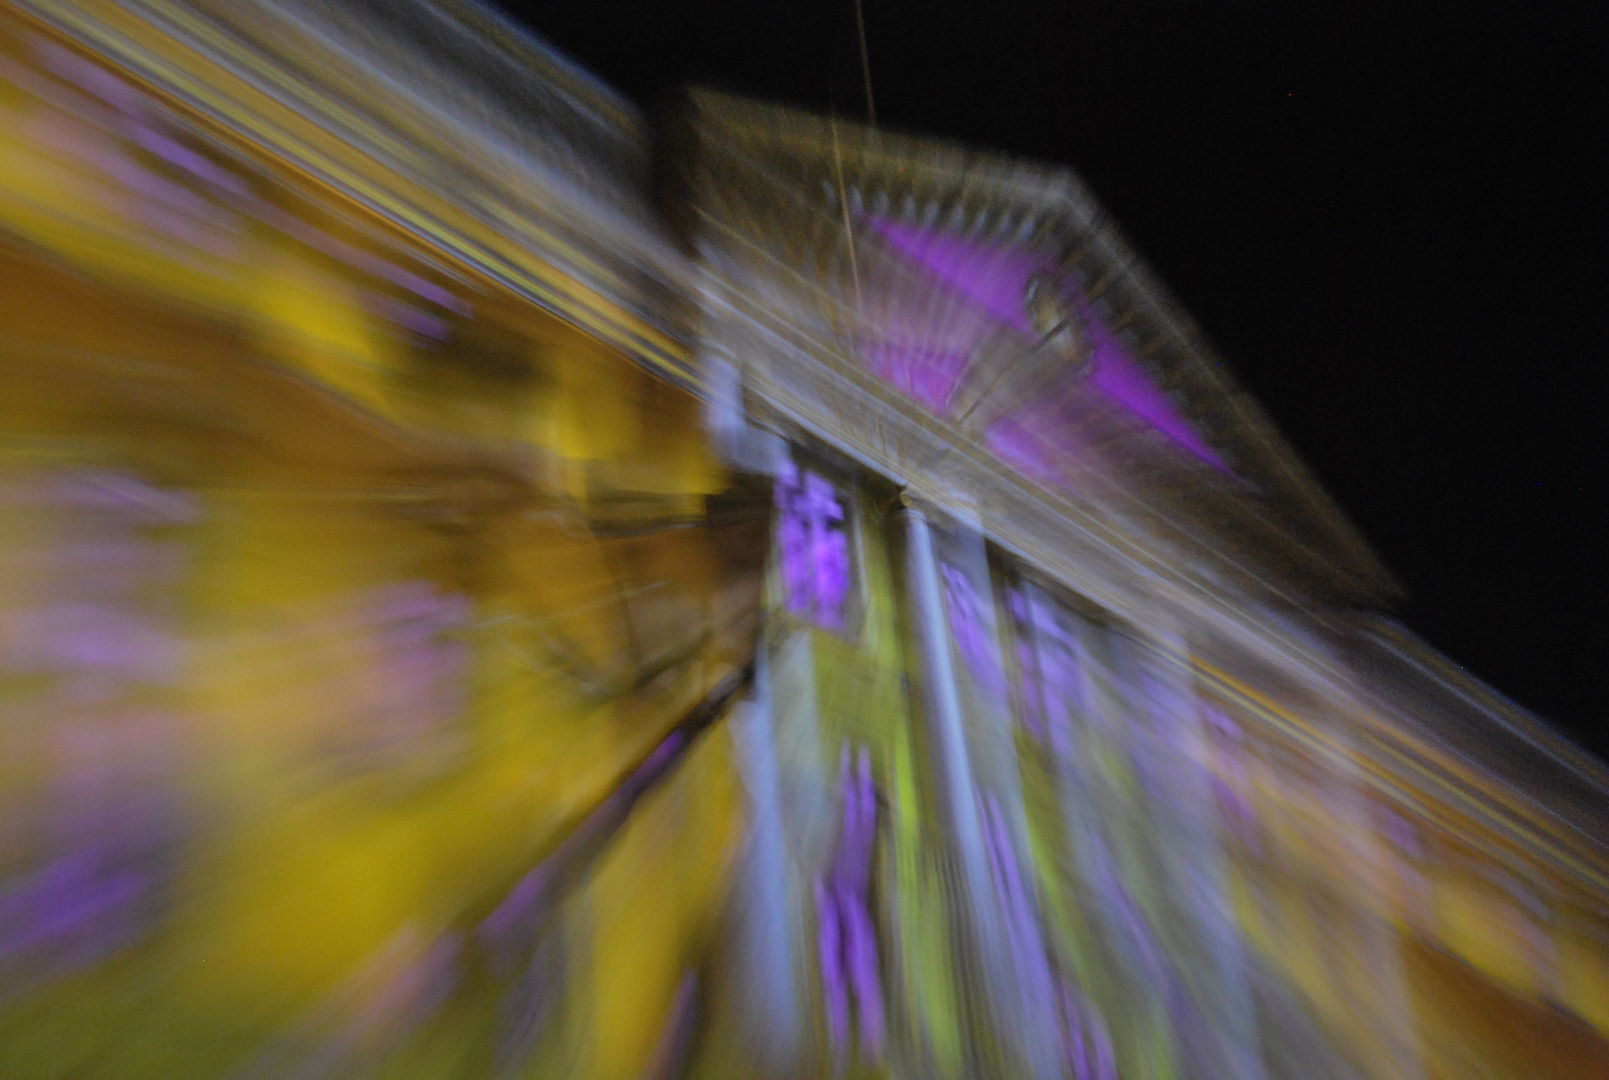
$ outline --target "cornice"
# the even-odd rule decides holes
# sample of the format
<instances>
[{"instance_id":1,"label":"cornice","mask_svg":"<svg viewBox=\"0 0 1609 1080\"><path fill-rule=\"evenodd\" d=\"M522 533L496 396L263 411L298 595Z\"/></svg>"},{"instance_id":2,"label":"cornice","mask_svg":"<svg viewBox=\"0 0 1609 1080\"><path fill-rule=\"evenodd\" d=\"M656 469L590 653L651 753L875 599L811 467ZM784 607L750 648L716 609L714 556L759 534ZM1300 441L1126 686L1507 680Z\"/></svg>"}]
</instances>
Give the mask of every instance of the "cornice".
<instances>
[{"instance_id":1,"label":"cornice","mask_svg":"<svg viewBox=\"0 0 1609 1080\"><path fill-rule=\"evenodd\" d=\"M846 454L946 513L977 519L984 532L1006 549L1036 565L1070 589L1131 622L1143 622L1155 603L1198 614L1214 625L1228 620L1238 627L1247 625L1248 596L1297 611L1310 608L1307 598L1277 590L1262 573L1197 544L1193 551L1183 530L1161 537L1115 512L1123 493L1114 489L1110 499L1054 500L980 448L950 442L943 424L905 401L879 393L871 377L840 356L838 363L823 362L831 343L809 337L739 286L721 283L708 286L703 332L723 354L742 359L745 386L763 409ZM1272 623L1256 636L1271 642L1286 636Z\"/></svg>"},{"instance_id":2,"label":"cornice","mask_svg":"<svg viewBox=\"0 0 1609 1080\"><path fill-rule=\"evenodd\" d=\"M263 155L374 215L437 256L541 307L679 384L696 385L679 297L685 291L686 263L658 233L647 203L647 146L639 123L616 99L477 6L452 2L436 10L461 48L504 58L506 81L526 75L522 100L498 98L493 80L457 91L399 29L429 6L408 0L394 12L296 3L249 4L233 0L18 0L14 7L51 34L108 62L168 102L203 135ZM551 108L544 126L519 139L520 117L541 113L543 92Z\"/></svg>"}]
</instances>

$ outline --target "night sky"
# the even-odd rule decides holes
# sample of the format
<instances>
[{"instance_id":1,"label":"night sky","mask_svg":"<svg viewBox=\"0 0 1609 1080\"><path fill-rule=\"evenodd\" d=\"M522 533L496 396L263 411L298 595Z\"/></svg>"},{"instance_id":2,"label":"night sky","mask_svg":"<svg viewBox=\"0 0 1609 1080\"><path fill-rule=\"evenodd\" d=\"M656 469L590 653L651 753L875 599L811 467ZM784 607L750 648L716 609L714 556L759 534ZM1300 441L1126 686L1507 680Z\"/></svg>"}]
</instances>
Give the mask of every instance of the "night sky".
<instances>
[{"instance_id":1,"label":"night sky","mask_svg":"<svg viewBox=\"0 0 1609 1080\"><path fill-rule=\"evenodd\" d=\"M1199 4L862 0L878 123L1072 167L1083 177L1408 591L1396 615L1469 671L1609 758L1605 504L1609 221L1605 211L1606 59L1590 4ZM866 116L852 0L599 0L523 5L505 0L504 9L645 107L692 83L861 118Z\"/></svg>"}]
</instances>

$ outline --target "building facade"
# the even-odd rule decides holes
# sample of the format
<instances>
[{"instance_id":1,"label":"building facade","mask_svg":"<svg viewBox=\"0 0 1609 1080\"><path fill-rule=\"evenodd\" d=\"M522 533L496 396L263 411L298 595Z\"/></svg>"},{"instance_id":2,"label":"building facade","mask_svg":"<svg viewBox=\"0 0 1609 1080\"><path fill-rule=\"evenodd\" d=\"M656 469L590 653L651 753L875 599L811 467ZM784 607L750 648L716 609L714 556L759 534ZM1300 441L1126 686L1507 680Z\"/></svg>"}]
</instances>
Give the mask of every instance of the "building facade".
<instances>
[{"instance_id":1,"label":"building facade","mask_svg":"<svg viewBox=\"0 0 1609 1080\"><path fill-rule=\"evenodd\" d=\"M551 1077L1583 1078L1609 1075L1609 780L1601 767L1390 622L1391 578L1071 172L700 91L653 129L628 103L494 13L462 3L13 0L0 9L0 474L6 502L0 606L0 1075L23 1077Z\"/></svg>"}]
</instances>

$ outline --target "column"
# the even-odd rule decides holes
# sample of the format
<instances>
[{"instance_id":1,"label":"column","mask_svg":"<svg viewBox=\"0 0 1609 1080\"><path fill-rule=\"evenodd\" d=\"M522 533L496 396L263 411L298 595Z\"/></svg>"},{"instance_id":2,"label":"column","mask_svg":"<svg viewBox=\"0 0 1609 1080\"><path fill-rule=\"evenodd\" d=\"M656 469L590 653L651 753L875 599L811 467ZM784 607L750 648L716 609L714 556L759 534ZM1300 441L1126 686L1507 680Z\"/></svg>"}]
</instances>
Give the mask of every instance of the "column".
<instances>
[{"instance_id":1,"label":"column","mask_svg":"<svg viewBox=\"0 0 1609 1080\"><path fill-rule=\"evenodd\" d=\"M750 701L743 703L733 728L740 769L752 802L751 834L742 864L739 889L737 991L733 1004L739 1018L738 1029L763 1075L787 1075L800 1058L801 1023L794 944L798 938L791 909L787 841L775 733L767 634L763 634L756 648L755 687Z\"/></svg>"},{"instance_id":2,"label":"column","mask_svg":"<svg viewBox=\"0 0 1609 1080\"><path fill-rule=\"evenodd\" d=\"M908 599L920 669L924 714L945 823L966 887L970 906L988 905L990 878L967 744L964 718L957 684L932 535L926 513L907 499L899 513L905 524Z\"/></svg>"},{"instance_id":3,"label":"column","mask_svg":"<svg viewBox=\"0 0 1609 1080\"><path fill-rule=\"evenodd\" d=\"M1140 744L1157 759L1141 765L1155 780L1152 811L1155 816L1163 875L1181 920L1183 937L1196 953L1194 978L1185 977L1211 1032L1208 1041L1226 1074L1241 1080L1260 1080L1265 1074L1255 1005L1244 941L1233 918L1218 825L1219 811L1205 772L1205 738L1187 646L1178 631L1164 622L1141 630L1126 644L1129 655L1120 670L1134 721L1147 735Z\"/></svg>"},{"instance_id":4,"label":"column","mask_svg":"<svg viewBox=\"0 0 1609 1080\"><path fill-rule=\"evenodd\" d=\"M932 530L925 512L905 497L901 513L905 525L908 602L920 671L926 728L942 816L963 883L963 942L972 955L961 967L976 972L984 985L967 989L966 998L985 997L984 1008L1003 1048L1017 1060L1000 1063L1008 1074L1049 1079L1061 1075L1055 1051L1058 1033L1033 1022L1047 1003L1025 1001L1013 967L1011 944L996 900L961 696L958 686Z\"/></svg>"}]
</instances>

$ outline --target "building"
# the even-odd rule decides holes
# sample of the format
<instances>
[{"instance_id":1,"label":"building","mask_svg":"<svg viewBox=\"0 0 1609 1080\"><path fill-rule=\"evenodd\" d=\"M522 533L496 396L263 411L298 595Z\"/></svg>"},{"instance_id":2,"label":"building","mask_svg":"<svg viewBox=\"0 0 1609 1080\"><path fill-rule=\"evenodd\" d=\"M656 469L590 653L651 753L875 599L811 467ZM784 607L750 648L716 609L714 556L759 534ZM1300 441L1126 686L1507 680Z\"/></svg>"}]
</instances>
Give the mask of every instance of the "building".
<instances>
[{"instance_id":1,"label":"building","mask_svg":"<svg viewBox=\"0 0 1609 1080\"><path fill-rule=\"evenodd\" d=\"M1391 579L1071 173L697 91L657 130L606 88L488 10L462 3L13 0L0 11L0 354L6 575L0 600L5 830L0 841L0 1073L9 1076L193 1076L1594 1077L1609 1074L1609 885L1604 770L1390 623Z\"/></svg>"}]
</instances>

